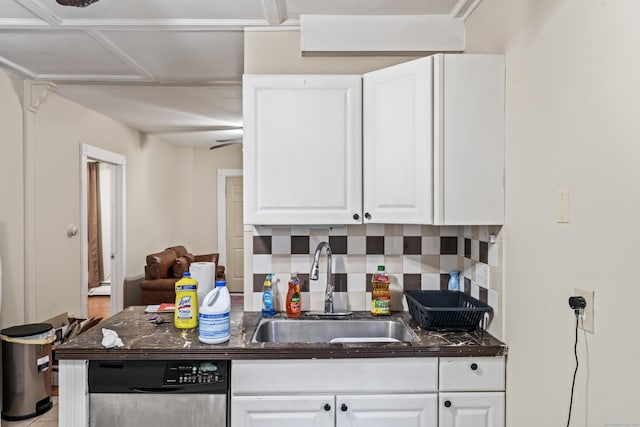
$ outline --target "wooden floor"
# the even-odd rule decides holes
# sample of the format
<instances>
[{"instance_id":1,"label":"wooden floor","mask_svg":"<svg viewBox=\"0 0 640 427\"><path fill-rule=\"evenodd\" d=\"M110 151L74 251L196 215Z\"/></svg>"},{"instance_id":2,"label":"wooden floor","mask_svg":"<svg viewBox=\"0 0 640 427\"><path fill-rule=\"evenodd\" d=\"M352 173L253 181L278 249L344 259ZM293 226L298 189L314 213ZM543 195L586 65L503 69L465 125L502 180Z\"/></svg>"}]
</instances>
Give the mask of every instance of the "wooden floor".
<instances>
[{"instance_id":1,"label":"wooden floor","mask_svg":"<svg viewBox=\"0 0 640 427\"><path fill-rule=\"evenodd\" d=\"M88 296L88 317L101 317L103 320L110 317L110 296L98 295L100 296Z\"/></svg>"}]
</instances>

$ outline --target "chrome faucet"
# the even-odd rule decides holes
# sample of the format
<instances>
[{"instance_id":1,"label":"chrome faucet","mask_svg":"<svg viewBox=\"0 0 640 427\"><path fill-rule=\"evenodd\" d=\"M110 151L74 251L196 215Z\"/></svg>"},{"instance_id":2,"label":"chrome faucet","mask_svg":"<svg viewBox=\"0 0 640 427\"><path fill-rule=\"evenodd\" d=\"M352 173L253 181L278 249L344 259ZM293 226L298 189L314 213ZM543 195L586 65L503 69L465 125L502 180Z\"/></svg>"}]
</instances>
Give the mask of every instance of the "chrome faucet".
<instances>
[{"instance_id":1,"label":"chrome faucet","mask_svg":"<svg viewBox=\"0 0 640 427\"><path fill-rule=\"evenodd\" d=\"M332 270L332 251L329 243L323 241L318 244L314 253L314 261L313 261L310 273L310 280L318 280L319 276L319 267L320 255L323 248L326 248L327 256L327 279L324 306L324 312L310 312L306 315L315 315L320 316L324 315L335 316L346 316L351 315L351 312L338 312L334 311L334 287L331 282Z\"/></svg>"},{"instance_id":2,"label":"chrome faucet","mask_svg":"<svg viewBox=\"0 0 640 427\"><path fill-rule=\"evenodd\" d=\"M326 248L327 256L327 278L324 304L325 308L324 313L334 313L333 300L333 294L334 288L331 282L332 260L332 253L330 245L326 242L323 241L318 244L314 253L314 260L311 268L310 275L310 280L318 280L319 276L319 262L320 254L323 248Z\"/></svg>"}]
</instances>

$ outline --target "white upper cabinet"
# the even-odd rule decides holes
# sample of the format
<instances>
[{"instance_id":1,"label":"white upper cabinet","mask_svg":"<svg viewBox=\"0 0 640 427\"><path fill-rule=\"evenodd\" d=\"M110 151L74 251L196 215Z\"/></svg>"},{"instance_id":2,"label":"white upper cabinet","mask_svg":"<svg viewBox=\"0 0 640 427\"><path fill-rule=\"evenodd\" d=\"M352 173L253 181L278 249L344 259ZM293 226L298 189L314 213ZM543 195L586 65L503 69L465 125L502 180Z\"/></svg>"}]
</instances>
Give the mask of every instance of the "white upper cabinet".
<instances>
[{"instance_id":1,"label":"white upper cabinet","mask_svg":"<svg viewBox=\"0 0 640 427\"><path fill-rule=\"evenodd\" d=\"M433 83L432 58L428 57L365 74L363 80L363 159L363 191L364 221L382 223L433 224L433 153L432 144L433 110Z\"/></svg>"},{"instance_id":2,"label":"white upper cabinet","mask_svg":"<svg viewBox=\"0 0 640 427\"><path fill-rule=\"evenodd\" d=\"M244 77L244 218L246 224L267 224L271 225L381 223L453 225L487 225L504 224L504 57L500 55L468 54L438 54L357 76L309 75L248 75Z\"/></svg>"},{"instance_id":3,"label":"white upper cabinet","mask_svg":"<svg viewBox=\"0 0 640 427\"><path fill-rule=\"evenodd\" d=\"M502 55L447 55L439 54L364 74L363 106L364 110L363 150L364 154L364 222L451 225L488 224L502 224L504 219L504 60Z\"/></svg>"},{"instance_id":4,"label":"white upper cabinet","mask_svg":"<svg viewBox=\"0 0 640 427\"><path fill-rule=\"evenodd\" d=\"M434 223L444 225L491 225L504 223L504 111L505 65L503 55L467 54L461 55L434 55L434 62Z\"/></svg>"},{"instance_id":5,"label":"white upper cabinet","mask_svg":"<svg viewBox=\"0 0 640 427\"><path fill-rule=\"evenodd\" d=\"M245 75L243 81L244 154L243 158L244 178L244 224L345 224L354 222L353 214L361 212L362 194L362 154L361 150L362 114L361 76L327 75Z\"/></svg>"}]
</instances>

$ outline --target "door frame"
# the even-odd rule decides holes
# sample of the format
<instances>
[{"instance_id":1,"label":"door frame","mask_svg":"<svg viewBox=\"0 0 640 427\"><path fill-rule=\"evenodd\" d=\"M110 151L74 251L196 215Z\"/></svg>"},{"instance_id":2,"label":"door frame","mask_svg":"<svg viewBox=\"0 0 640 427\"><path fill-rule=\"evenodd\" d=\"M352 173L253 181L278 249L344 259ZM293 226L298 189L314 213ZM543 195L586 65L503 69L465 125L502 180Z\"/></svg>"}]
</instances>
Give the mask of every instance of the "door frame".
<instances>
[{"instance_id":1,"label":"door frame","mask_svg":"<svg viewBox=\"0 0 640 427\"><path fill-rule=\"evenodd\" d=\"M226 183L227 177L243 177L242 169L219 169L217 176L218 227L218 242L219 264L222 265L226 265L227 258L226 255L227 250L226 243L227 230L226 211Z\"/></svg>"},{"instance_id":2,"label":"door frame","mask_svg":"<svg viewBox=\"0 0 640 427\"><path fill-rule=\"evenodd\" d=\"M110 310L112 315L122 310L124 293L123 285L126 270L125 259L125 214L126 210L125 197L126 157L106 150L80 143L80 210L81 226L79 231L80 239L81 263L81 282L82 316L86 319L88 310L88 233L87 190L88 186L87 179L87 164L90 160L112 164L111 183L111 198L110 202L112 223L110 239L111 243L112 257Z\"/></svg>"}]
</instances>

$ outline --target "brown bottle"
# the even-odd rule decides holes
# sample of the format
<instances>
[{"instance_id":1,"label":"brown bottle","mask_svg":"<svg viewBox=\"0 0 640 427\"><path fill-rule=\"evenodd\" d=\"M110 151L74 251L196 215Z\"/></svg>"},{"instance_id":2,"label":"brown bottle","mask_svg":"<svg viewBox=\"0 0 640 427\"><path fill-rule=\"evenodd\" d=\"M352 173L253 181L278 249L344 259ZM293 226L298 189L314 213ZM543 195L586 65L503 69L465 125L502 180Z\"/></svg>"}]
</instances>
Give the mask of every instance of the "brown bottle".
<instances>
[{"instance_id":1,"label":"brown bottle","mask_svg":"<svg viewBox=\"0 0 640 427\"><path fill-rule=\"evenodd\" d=\"M297 273L294 273L291 278L288 284L288 291L286 299L286 312L288 318L299 318L301 311L301 299L299 278L297 277Z\"/></svg>"},{"instance_id":2,"label":"brown bottle","mask_svg":"<svg viewBox=\"0 0 640 427\"><path fill-rule=\"evenodd\" d=\"M390 304L391 300L390 285L390 279L388 274L384 270L384 265L379 265L376 273L372 274L372 292L371 311L372 315L391 315Z\"/></svg>"}]
</instances>

